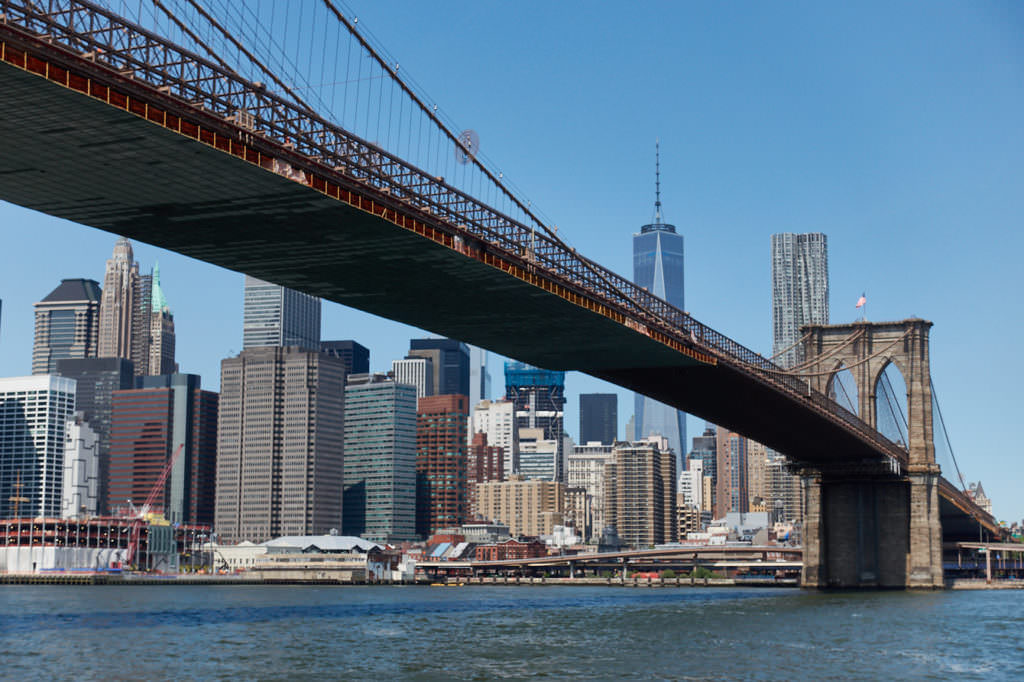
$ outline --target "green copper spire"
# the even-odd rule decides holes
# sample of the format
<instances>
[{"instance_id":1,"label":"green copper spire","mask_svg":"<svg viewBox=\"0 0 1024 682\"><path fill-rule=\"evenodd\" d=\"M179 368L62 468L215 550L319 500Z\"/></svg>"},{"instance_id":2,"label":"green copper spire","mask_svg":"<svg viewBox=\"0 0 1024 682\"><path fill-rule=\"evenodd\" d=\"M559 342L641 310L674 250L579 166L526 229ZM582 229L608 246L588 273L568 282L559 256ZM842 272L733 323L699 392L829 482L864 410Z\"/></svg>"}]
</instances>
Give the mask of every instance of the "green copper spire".
<instances>
[{"instance_id":1,"label":"green copper spire","mask_svg":"<svg viewBox=\"0 0 1024 682\"><path fill-rule=\"evenodd\" d=\"M159 265L157 261L154 266L152 277L151 294L151 311L157 313L165 311L170 312L165 296L160 285Z\"/></svg>"}]
</instances>

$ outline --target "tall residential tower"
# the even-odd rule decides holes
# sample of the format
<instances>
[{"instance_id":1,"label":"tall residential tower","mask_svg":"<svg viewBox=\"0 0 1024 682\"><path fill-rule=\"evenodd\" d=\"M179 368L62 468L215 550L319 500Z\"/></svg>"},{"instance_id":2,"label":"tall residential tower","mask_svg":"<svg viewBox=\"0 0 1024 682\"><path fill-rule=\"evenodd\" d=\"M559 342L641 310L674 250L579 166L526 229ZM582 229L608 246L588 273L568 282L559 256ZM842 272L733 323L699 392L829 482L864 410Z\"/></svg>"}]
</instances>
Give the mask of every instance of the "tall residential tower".
<instances>
[{"instance_id":1,"label":"tall residential tower","mask_svg":"<svg viewBox=\"0 0 1024 682\"><path fill-rule=\"evenodd\" d=\"M803 361L803 349L799 343L801 326L809 324L827 324L829 320L829 290L827 236L821 233L796 234L781 233L771 235L773 348L773 355L776 363L784 367L791 367Z\"/></svg>"}]
</instances>

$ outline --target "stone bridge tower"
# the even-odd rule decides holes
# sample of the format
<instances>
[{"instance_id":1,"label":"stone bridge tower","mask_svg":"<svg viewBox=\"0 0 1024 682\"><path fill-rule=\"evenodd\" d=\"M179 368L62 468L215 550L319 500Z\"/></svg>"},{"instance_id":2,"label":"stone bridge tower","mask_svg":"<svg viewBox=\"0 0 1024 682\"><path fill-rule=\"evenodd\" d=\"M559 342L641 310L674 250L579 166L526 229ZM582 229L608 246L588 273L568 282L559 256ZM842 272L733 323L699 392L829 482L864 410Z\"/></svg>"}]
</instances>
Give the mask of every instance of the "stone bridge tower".
<instances>
[{"instance_id":1,"label":"stone bridge tower","mask_svg":"<svg viewBox=\"0 0 1024 682\"><path fill-rule=\"evenodd\" d=\"M909 319L897 322L857 322L845 325L812 325L803 327L805 360L801 370L813 388L827 394L842 369L849 369L857 385L857 416L876 429L878 384L886 367L892 363L902 374L907 388L908 462L898 467L848 467L805 470L804 485L806 511L803 585L810 587L942 587L942 539L938 492L940 470L935 460L928 334L933 323L920 319Z\"/></svg>"}]
</instances>

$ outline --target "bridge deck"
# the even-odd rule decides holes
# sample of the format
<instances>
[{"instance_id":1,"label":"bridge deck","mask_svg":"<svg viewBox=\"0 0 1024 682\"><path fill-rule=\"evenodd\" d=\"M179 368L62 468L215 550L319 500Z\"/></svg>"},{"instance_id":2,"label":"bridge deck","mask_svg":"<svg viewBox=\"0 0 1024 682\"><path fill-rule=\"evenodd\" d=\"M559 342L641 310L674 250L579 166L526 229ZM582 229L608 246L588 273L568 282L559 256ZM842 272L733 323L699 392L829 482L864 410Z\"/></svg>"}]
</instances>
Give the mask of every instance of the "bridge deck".
<instances>
[{"instance_id":1,"label":"bridge deck","mask_svg":"<svg viewBox=\"0 0 1024 682\"><path fill-rule=\"evenodd\" d=\"M33 209L139 240L453 338L457 338L542 367L582 371L638 391L744 433L804 461L844 461L875 456L857 436L708 353L685 353L626 325L615 310L593 310L583 305L583 293L528 271L522 260L478 244L472 254L453 240L454 232L435 228L420 211L388 211L384 200L367 191L344 202L203 142L166 126L0 61L5 108L0 121L0 139L13 141L0 159L0 197Z\"/></svg>"}]
</instances>

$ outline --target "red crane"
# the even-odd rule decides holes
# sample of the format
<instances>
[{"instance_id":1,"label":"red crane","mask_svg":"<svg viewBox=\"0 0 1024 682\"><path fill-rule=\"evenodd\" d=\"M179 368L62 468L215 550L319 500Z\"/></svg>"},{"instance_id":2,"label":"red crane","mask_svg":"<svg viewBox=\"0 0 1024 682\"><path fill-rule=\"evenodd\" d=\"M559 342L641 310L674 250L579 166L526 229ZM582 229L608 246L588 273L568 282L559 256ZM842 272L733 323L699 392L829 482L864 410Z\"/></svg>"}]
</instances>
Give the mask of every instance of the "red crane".
<instances>
[{"instance_id":1,"label":"red crane","mask_svg":"<svg viewBox=\"0 0 1024 682\"><path fill-rule=\"evenodd\" d=\"M138 509L131 526L130 531L128 549L124 563L130 566L137 553L141 538L141 530L152 507L158 496L162 494L168 477L177 459L184 447L184 442L175 449L164 467L158 479L150 491L142 507Z\"/></svg>"}]
</instances>

